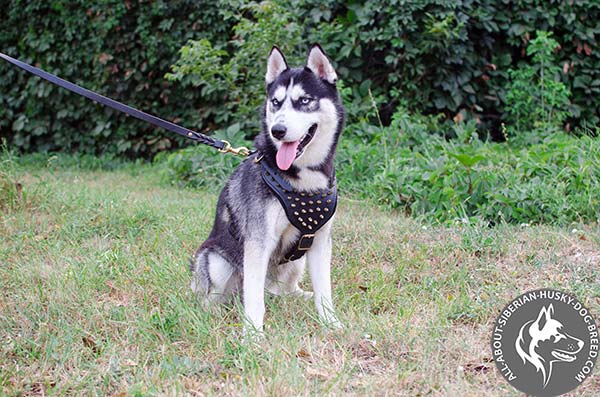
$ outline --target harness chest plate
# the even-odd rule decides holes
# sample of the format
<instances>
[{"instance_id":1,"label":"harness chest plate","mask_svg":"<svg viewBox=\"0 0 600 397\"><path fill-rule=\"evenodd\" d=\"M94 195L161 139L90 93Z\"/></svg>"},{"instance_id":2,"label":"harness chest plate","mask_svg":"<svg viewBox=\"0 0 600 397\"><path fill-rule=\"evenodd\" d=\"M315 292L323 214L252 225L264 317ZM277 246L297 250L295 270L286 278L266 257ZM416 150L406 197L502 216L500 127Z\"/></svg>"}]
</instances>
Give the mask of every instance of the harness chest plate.
<instances>
[{"instance_id":1,"label":"harness chest plate","mask_svg":"<svg viewBox=\"0 0 600 397\"><path fill-rule=\"evenodd\" d=\"M301 258L312 245L315 233L331 219L337 207L337 188L335 180L330 188L311 191L299 191L293 188L285 179L281 177L278 171L272 168L264 161L260 161L262 168L261 174L262 178L276 196L283 208L290 223L300 231L300 238L284 256L281 264Z\"/></svg>"}]
</instances>

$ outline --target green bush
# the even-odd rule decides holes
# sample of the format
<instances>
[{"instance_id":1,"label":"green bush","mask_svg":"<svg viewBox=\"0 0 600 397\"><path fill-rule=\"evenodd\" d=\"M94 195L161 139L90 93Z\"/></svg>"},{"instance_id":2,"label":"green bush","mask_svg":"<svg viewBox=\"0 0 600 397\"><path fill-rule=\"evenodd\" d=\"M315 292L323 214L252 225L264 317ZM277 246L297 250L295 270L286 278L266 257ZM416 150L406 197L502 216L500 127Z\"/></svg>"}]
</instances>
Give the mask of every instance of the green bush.
<instances>
[{"instance_id":1,"label":"green bush","mask_svg":"<svg viewBox=\"0 0 600 397\"><path fill-rule=\"evenodd\" d=\"M600 139L587 136L578 138L562 133L555 133L532 145L516 141L497 143L479 140L475 120L450 126L451 131L445 131L438 118L411 115L408 111L401 110L394 115L391 125L383 128L373 127L362 136L353 130L359 125L352 125L341 138L336 159L336 165L340 194L344 197L366 200L384 208L401 210L411 215L436 222L446 222L478 220L492 224L501 222L514 223L546 223L567 224L573 222L597 222L600 212ZM184 185L198 186L217 192L239 161L231 156L223 156L203 146L173 153L163 160L165 179ZM456 137L448 141L445 136L450 133Z\"/></svg>"},{"instance_id":2,"label":"green bush","mask_svg":"<svg viewBox=\"0 0 600 397\"><path fill-rule=\"evenodd\" d=\"M474 122L462 123L453 126L456 139L448 140L439 134L431 133L442 128L434 128L421 118L408 116L406 112L398 112L389 127L385 128L371 140L346 137L341 142L338 158L338 176L341 191L349 190L351 195L375 202L387 208L398 208L412 215L442 222L474 218L494 224L499 222L518 223L545 223L596 222L600 213L600 139L587 136L579 138L556 132L533 145L518 142L496 143L483 141L478 138ZM385 143L391 156L383 158L381 148Z\"/></svg>"},{"instance_id":3,"label":"green bush","mask_svg":"<svg viewBox=\"0 0 600 397\"><path fill-rule=\"evenodd\" d=\"M202 145L195 145L173 152L164 152L155 157L155 163L163 165L161 173L162 180L167 183L206 189L207 190L217 191L229 177L234 169L241 161L240 157L222 153ZM236 142L236 146L246 145L247 147L251 146L250 142L244 141L244 137L239 124L234 124L227 129L218 132L215 137L219 139L224 139L230 142Z\"/></svg>"},{"instance_id":4,"label":"green bush","mask_svg":"<svg viewBox=\"0 0 600 397\"><path fill-rule=\"evenodd\" d=\"M304 16L321 21L318 30L312 30L311 39L319 39L338 63L341 78L350 86L355 87L369 82L375 94L386 98L382 113L385 122L394 113L397 105L406 105L412 112L432 114L444 113L448 119L460 112L468 118L478 119L489 127L499 127L499 121L505 117L508 70L531 61L531 56L526 53L526 48L535 30L551 31L559 45L556 55L557 62L562 68L561 79L572 93L569 118L571 125L594 126L600 122L600 54L597 48L597 39L600 32L600 3L595 0L567 1L561 2L532 0L516 1L444 1L432 0L410 1L376 1L342 4L331 1L324 6L313 0L305 0L298 3L306 10ZM325 7L329 7L330 13L320 12Z\"/></svg>"},{"instance_id":5,"label":"green bush","mask_svg":"<svg viewBox=\"0 0 600 397\"><path fill-rule=\"evenodd\" d=\"M200 2L188 0L142 2L107 0L91 2L58 0L38 1L11 1L0 8L0 51L118 100L193 128L206 128L205 119L200 111L202 96L200 92L179 87L165 81L163 77L177 58L177 51L185 41L193 37L204 37L212 39L228 33L229 24L221 20L218 5L213 2ZM10 146L25 151L76 151L84 153L118 153L133 156L146 156L177 145L184 140L144 123L129 118L123 114L100 106L32 76L1 60L0 70L0 137L6 137Z\"/></svg>"},{"instance_id":6,"label":"green bush","mask_svg":"<svg viewBox=\"0 0 600 397\"><path fill-rule=\"evenodd\" d=\"M596 0L564 1L537 0L509 1L440 0L348 2L307 0L247 2L236 0L201 2L188 0L141 2L102 0L92 3L81 1L12 1L0 9L0 50L124 102L207 133L239 123L247 138L258 131L266 54L273 43L281 45L291 63L301 60L311 42L319 42L336 64L344 88L350 123L379 124L371 102L381 103L379 115L385 126L399 107L421 114L442 115L447 119L478 120L478 130L487 129L499 137L500 122L512 120L506 98L510 90L509 71L536 64L526 49L536 30L551 32L558 45L554 55L560 80L571 94L565 126L580 126L593 131L600 122L600 53L596 44L600 29L600 3ZM0 72L0 135L7 138L10 146L25 151L49 151L56 150L149 156L182 143L181 139L36 79L1 61ZM559 126L563 114L552 122Z\"/></svg>"},{"instance_id":7,"label":"green bush","mask_svg":"<svg viewBox=\"0 0 600 397\"><path fill-rule=\"evenodd\" d=\"M527 54L532 56L535 65L522 65L517 69L508 70L510 81L506 95L507 111L510 120L517 130L524 131L538 130L546 134L561 129L568 114L570 92L563 82L559 81L560 73L560 67L556 65L554 50L558 47L558 43L551 38L552 34L547 32L538 31L535 39L531 40L527 48Z\"/></svg>"},{"instance_id":8,"label":"green bush","mask_svg":"<svg viewBox=\"0 0 600 397\"><path fill-rule=\"evenodd\" d=\"M266 1L241 5L234 1L222 1L223 12L236 22L231 32L235 34L227 40L217 40L214 45L207 39L188 42L180 51L180 58L173 68L173 72L166 75L168 80L179 81L191 90L200 90L207 104L206 115L218 126L238 125L249 136L255 135L260 127L260 106L264 100L264 78L266 66L266 58L274 44L279 44L286 55L288 63L295 65L305 61L293 57L308 50L308 43L301 44L302 28L298 23L292 20L292 16L282 1Z\"/></svg>"}]
</instances>

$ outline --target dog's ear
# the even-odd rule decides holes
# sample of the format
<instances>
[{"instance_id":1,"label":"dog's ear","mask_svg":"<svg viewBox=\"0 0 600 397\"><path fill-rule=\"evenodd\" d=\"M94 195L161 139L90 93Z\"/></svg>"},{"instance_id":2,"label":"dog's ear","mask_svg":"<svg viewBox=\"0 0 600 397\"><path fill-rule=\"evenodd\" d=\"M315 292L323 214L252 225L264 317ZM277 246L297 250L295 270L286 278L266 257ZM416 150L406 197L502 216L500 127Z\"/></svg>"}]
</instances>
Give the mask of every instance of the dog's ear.
<instances>
[{"instance_id":1,"label":"dog's ear","mask_svg":"<svg viewBox=\"0 0 600 397\"><path fill-rule=\"evenodd\" d=\"M541 331L542 331L547 322L551 319L551 315L553 314L554 310L553 305L551 304L546 308L547 307L542 307L539 314L537 320L536 318L535 324L537 324L537 328Z\"/></svg>"},{"instance_id":2,"label":"dog's ear","mask_svg":"<svg viewBox=\"0 0 600 397\"><path fill-rule=\"evenodd\" d=\"M331 62L325 54L322 48L318 44L314 44L311 48L308 55L307 62L307 68L309 69L320 78L327 81L331 84L335 84L337 81L337 75Z\"/></svg>"},{"instance_id":3,"label":"dog's ear","mask_svg":"<svg viewBox=\"0 0 600 397\"><path fill-rule=\"evenodd\" d=\"M267 85L272 83L283 72L288 69L288 66L284 56L277 46L273 46L269 55L267 65L267 71L265 80Z\"/></svg>"}]
</instances>

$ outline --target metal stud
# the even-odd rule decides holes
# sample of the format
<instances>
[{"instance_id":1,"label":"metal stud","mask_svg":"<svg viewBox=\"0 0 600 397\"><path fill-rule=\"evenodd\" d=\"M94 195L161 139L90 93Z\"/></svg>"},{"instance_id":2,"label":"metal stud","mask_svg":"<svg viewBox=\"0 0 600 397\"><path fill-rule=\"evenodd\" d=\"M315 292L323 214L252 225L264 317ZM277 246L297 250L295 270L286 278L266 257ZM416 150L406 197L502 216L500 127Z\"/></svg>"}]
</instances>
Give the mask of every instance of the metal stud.
<instances>
[{"instance_id":1,"label":"metal stud","mask_svg":"<svg viewBox=\"0 0 600 397\"><path fill-rule=\"evenodd\" d=\"M321 200L317 200L316 202L317 204L321 204L323 202Z\"/></svg>"},{"instance_id":2,"label":"metal stud","mask_svg":"<svg viewBox=\"0 0 600 397\"><path fill-rule=\"evenodd\" d=\"M292 203L291 206L292 207L296 207L296 204Z\"/></svg>"},{"instance_id":3,"label":"metal stud","mask_svg":"<svg viewBox=\"0 0 600 397\"><path fill-rule=\"evenodd\" d=\"M329 204L333 201L329 199L328 201L327 199L327 204Z\"/></svg>"},{"instance_id":4,"label":"metal stud","mask_svg":"<svg viewBox=\"0 0 600 397\"><path fill-rule=\"evenodd\" d=\"M312 230L312 226L310 225L307 226L309 230Z\"/></svg>"},{"instance_id":5,"label":"metal stud","mask_svg":"<svg viewBox=\"0 0 600 397\"><path fill-rule=\"evenodd\" d=\"M324 216L322 214L318 216L321 217L319 218L324 219Z\"/></svg>"},{"instance_id":6,"label":"metal stud","mask_svg":"<svg viewBox=\"0 0 600 397\"><path fill-rule=\"evenodd\" d=\"M302 222L302 225L306 227L308 225L304 222Z\"/></svg>"},{"instance_id":7,"label":"metal stud","mask_svg":"<svg viewBox=\"0 0 600 397\"><path fill-rule=\"evenodd\" d=\"M320 206L319 208L318 206L316 209L317 212L320 212L321 210Z\"/></svg>"},{"instance_id":8,"label":"metal stud","mask_svg":"<svg viewBox=\"0 0 600 397\"><path fill-rule=\"evenodd\" d=\"M311 207L308 211L311 213L315 212L314 211Z\"/></svg>"},{"instance_id":9,"label":"metal stud","mask_svg":"<svg viewBox=\"0 0 600 397\"><path fill-rule=\"evenodd\" d=\"M328 208L324 208L324 211L327 212L330 210Z\"/></svg>"},{"instance_id":10,"label":"metal stud","mask_svg":"<svg viewBox=\"0 0 600 397\"><path fill-rule=\"evenodd\" d=\"M299 201L299 198L297 197L296 196L295 201Z\"/></svg>"},{"instance_id":11,"label":"metal stud","mask_svg":"<svg viewBox=\"0 0 600 397\"><path fill-rule=\"evenodd\" d=\"M311 197L314 195L313 193L309 193L308 196Z\"/></svg>"},{"instance_id":12,"label":"metal stud","mask_svg":"<svg viewBox=\"0 0 600 397\"><path fill-rule=\"evenodd\" d=\"M306 214L307 211L305 209L301 209L301 212L304 214Z\"/></svg>"},{"instance_id":13,"label":"metal stud","mask_svg":"<svg viewBox=\"0 0 600 397\"><path fill-rule=\"evenodd\" d=\"M308 205L312 205L315 203L311 200L310 199L308 203L310 204Z\"/></svg>"},{"instance_id":14,"label":"metal stud","mask_svg":"<svg viewBox=\"0 0 600 397\"><path fill-rule=\"evenodd\" d=\"M298 216L300 214L296 211L294 211L294 215Z\"/></svg>"},{"instance_id":15,"label":"metal stud","mask_svg":"<svg viewBox=\"0 0 600 397\"><path fill-rule=\"evenodd\" d=\"M293 198L291 196L287 196L287 199L290 200Z\"/></svg>"},{"instance_id":16,"label":"metal stud","mask_svg":"<svg viewBox=\"0 0 600 397\"><path fill-rule=\"evenodd\" d=\"M316 225L318 225L318 221L316 220L315 220L312 222Z\"/></svg>"},{"instance_id":17,"label":"metal stud","mask_svg":"<svg viewBox=\"0 0 600 397\"><path fill-rule=\"evenodd\" d=\"M311 223L313 221L312 217L309 217L308 219Z\"/></svg>"},{"instance_id":18,"label":"metal stud","mask_svg":"<svg viewBox=\"0 0 600 397\"><path fill-rule=\"evenodd\" d=\"M301 202L301 205L304 206L307 204L305 202Z\"/></svg>"},{"instance_id":19,"label":"metal stud","mask_svg":"<svg viewBox=\"0 0 600 397\"><path fill-rule=\"evenodd\" d=\"M303 192L299 194L302 196L303 198L306 194Z\"/></svg>"},{"instance_id":20,"label":"metal stud","mask_svg":"<svg viewBox=\"0 0 600 397\"><path fill-rule=\"evenodd\" d=\"M302 217L298 217L298 220L301 222L303 222L303 218Z\"/></svg>"}]
</instances>

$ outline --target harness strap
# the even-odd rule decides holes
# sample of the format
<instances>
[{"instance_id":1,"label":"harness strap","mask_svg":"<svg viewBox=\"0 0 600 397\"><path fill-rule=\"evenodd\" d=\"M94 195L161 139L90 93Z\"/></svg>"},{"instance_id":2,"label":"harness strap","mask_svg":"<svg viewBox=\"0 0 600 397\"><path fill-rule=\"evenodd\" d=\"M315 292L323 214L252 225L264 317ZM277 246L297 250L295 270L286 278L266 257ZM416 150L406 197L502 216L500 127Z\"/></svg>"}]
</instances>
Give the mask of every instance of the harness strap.
<instances>
[{"instance_id":1,"label":"harness strap","mask_svg":"<svg viewBox=\"0 0 600 397\"><path fill-rule=\"evenodd\" d=\"M315 233L331 219L337 207L337 187L335 181L331 187L327 189L311 191L298 191L275 170L268 165L266 161L260 161L262 168L261 177L273 192L282 206L290 223L300 231L300 236L298 240L284 256L282 263L284 263L301 258L311 247L314 239Z\"/></svg>"}]
</instances>

